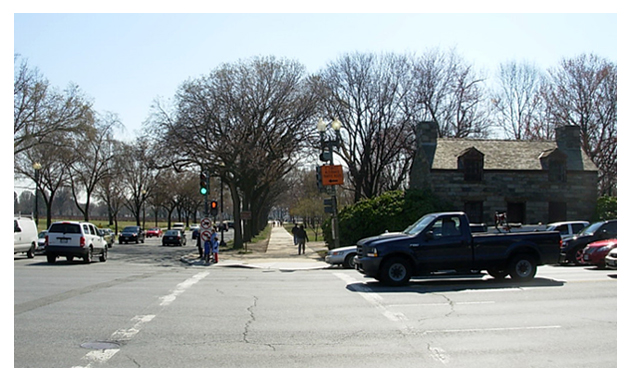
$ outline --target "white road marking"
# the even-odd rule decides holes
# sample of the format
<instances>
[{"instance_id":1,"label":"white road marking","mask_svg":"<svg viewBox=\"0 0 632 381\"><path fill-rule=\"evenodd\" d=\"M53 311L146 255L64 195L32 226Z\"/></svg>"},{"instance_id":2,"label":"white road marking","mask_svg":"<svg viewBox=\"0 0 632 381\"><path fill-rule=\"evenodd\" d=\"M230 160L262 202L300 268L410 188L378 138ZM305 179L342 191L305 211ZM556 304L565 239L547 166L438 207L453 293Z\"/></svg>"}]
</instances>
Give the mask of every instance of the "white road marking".
<instances>
[{"instance_id":1,"label":"white road marking","mask_svg":"<svg viewBox=\"0 0 632 381\"><path fill-rule=\"evenodd\" d=\"M199 273L179 284L176 287L171 293L165 296L161 297L162 301L159 306L166 306L172 303L176 299L178 295L182 294L187 289L192 286L205 277L211 273L208 271Z\"/></svg>"},{"instance_id":2,"label":"white road marking","mask_svg":"<svg viewBox=\"0 0 632 381\"><path fill-rule=\"evenodd\" d=\"M110 337L108 341L115 343L129 340L139 333L143 325L154 319L157 315L138 315L130 320L135 323L130 328L116 330ZM160 306L163 307L170 305L177 297L202 279L209 275L209 271L198 273L184 281L180 283L168 294L159 298L161 301ZM99 349L88 352L82 359L88 363L84 366L88 368L97 365L101 365L113 357L121 348L110 348L108 349Z\"/></svg>"},{"instance_id":3,"label":"white road marking","mask_svg":"<svg viewBox=\"0 0 632 381\"><path fill-rule=\"evenodd\" d=\"M120 329L114 332L110 337L108 341L115 342L129 340L138 333L143 325L155 318L155 315L138 315L130 320L136 323L131 328L125 329ZM99 365L104 363L114 356L121 348L115 348L113 349L99 349L88 352L82 359L88 362L85 367L89 368L95 365Z\"/></svg>"},{"instance_id":4,"label":"white road marking","mask_svg":"<svg viewBox=\"0 0 632 381\"><path fill-rule=\"evenodd\" d=\"M460 333L483 332L505 331L528 330L556 329L563 328L560 326L557 325L553 326L536 326L514 327L508 327L486 328L462 329L436 330L428 330L423 332L423 334L446 333Z\"/></svg>"},{"instance_id":5,"label":"white road marking","mask_svg":"<svg viewBox=\"0 0 632 381\"><path fill-rule=\"evenodd\" d=\"M415 329L407 325L408 318L402 313L390 311L387 307L428 306L465 305L488 304L494 304L494 301L455 302L451 303L404 304L394 304L386 306L383 303L383 298L364 284L353 278L343 273L334 273L334 275L345 282L349 288L355 291L376 308L389 320L403 324L402 331L405 333L414 333ZM536 326L514 327L481 328L465 329L427 330L421 333L422 335L435 334L467 333L512 331L521 330L531 330L558 329L563 327L556 325L551 326ZM432 359L445 365L450 362L450 357L443 348L432 346L429 342L427 349ZM476 292L497 291L525 291L521 288L513 288L511 289L501 289L471 290Z\"/></svg>"}]
</instances>

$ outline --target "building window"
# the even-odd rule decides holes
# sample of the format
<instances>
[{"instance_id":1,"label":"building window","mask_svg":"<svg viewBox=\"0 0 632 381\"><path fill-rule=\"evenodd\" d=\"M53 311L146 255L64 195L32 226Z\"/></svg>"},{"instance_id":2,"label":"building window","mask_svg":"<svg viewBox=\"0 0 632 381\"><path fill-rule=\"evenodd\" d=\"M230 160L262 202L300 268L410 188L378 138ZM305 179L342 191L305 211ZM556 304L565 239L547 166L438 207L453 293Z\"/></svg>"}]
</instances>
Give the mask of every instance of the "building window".
<instances>
[{"instance_id":1,"label":"building window","mask_svg":"<svg viewBox=\"0 0 632 381\"><path fill-rule=\"evenodd\" d=\"M549 223L560 221L563 221L567 219L567 206L565 202L549 202Z\"/></svg>"},{"instance_id":2,"label":"building window","mask_svg":"<svg viewBox=\"0 0 632 381\"><path fill-rule=\"evenodd\" d=\"M549 181L554 182L566 182L566 166L565 161L559 160L551 160L549 163Z\"/></svg>"},{"instance_id":3,"label":"building window","mask_svg":"<svg viewBox=\"0 0 632 381\"><path fill-rule=\"evenodd\" d=\"M483 181L484 154L479 151L473 147L471 147L461 153L458 158L458 168L463 171L464 175L464 180L472 182L479 182Z\"/></svg>"},{"instance_id":4,"label":"building window","mask_svg":"<svg viewBox=\"0 0 632 381\"><path fill-rule=\"evenodd\" d=\"M526 204L523 202L507 202L507 223L519 223L524 224L526 220Z\"/></svg>"},{"instance_id":5,"label":"building window","mask_svg":"<svg viewBox=\"0 0 632 381\"><path fill-rule=\"evenodd\" d=\"M469 201L464 204L464 211L468 217L469 221L472 223L484 223L483 212L483 201Z\"/></svg>"},{"instance_id":6,"label":"building window","mask_svg":"<svg viewBox=\"0 0 632 381\"><path fill-rule=\"evenodd\" d=\"M566 165L567 159L567 155L561 151L557 147L556 149L548 150L541 153L539 158L542 166L542 169L548 172L549 181L556 183L565 183L567 180L567 174L566 176L567 169Z\"/></svg>"}]
</instances>

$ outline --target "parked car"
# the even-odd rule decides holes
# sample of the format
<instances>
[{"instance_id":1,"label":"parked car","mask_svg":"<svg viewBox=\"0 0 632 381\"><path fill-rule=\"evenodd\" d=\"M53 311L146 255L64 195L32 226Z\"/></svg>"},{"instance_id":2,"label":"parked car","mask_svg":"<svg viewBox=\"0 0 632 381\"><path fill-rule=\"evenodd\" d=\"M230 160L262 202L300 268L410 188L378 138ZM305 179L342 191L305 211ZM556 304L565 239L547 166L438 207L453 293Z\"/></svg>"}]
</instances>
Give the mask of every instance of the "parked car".
<instances>
[{"instance_id":1,"label":"parked car","mask_svg":"<svg viewBox=\"0 0 632 381\"><path fill-rule=\"evenodd\" d=\"M46 230L42 230L38 235L38 239L36 251L36 254L40 254L44 253L45 249L45 237L48 231Z\"/></svg>"},{"instance_id":2,"label":"parked car","mask_svg":"<svg viewBox=\"0 0 632 381\"><path fill-rule=\"evenodd\" d=\"M168 230L164 233L162 239L162 245L164 246L171 245L175 245L182 246L186 245L186 237L183 231L176 229Z\"/></svg>"},{"instance_id":3,"label":"parked car","mask_svg":"<svg viewBox=\"0 0 632 381\"><path fill-rule=\"evenodd\" d=\"M119 236L119 244L131 242L139 243L144 243L145 237L145 231L139 226L126 226L122 231Z\"/></svg>"},{"instance_id":4,"label":"parked car","mask_svg":"<svg viewBox=\"0 0 632 381\"><path fill-rule=\"evenodd\" d=\"M563 240L561 249L560 262L563 263L572 263L576 264L580 263L580 250L590 243L601 240L617 238L617 220L608 220L593 223L585 228L577 235Z\"/></svg>"},{"instance_id":5,"label":"parked car","mask_svg":"<svg viewBox=\"0 0 632 381\"><path fill-rule=\"evenodd\" d=\"M64 255L68 261L72 261L75 256L83 259L84 263L91 263L93 255L98 254L100 262L105 262L107 259L108 246L98 228L94 225L88 222L80 222L65 221L61 222L55 222L51 224L45 237L45 252L48 263L55 263L57 258Z\"/></svg>"},{"instance_id":6,"label":"parked car","mask_svg":"<svg viewBox=\"0 0 632 381\"><path fill-rule=\"evenodd\" d=\"M357 252L357 246L347 246L329 250L325 258L325 262L329 264L336 265L341 265L345 268L354 268L353 260Z\"/></svg>"},{"instance_id":7,"label":"parked car","mask_svg":"<svg viewBox=\"0 0 632 381\"><path fill-rule=\"evenodd\" d=\"M159 238L162 237L163 233L162 229L161 229L158 227L152 227L146 231L146 238L155 237Z\"/></svg>"},{"instance_id":8,"label":"parked car","mask_svg":"<svg viewBox=\"0 0 632 381\"><path fill-rule=\"evenodd\" d=\"M582 230L589 225L589 221L565 221L563 222L558 222L552 223L547 225L546 230L549 231L556 231L560 232L561 238L564 239L570 238L578 234Z\"/></svg>"},{"instance_id":9,"label":"parked car","mask_svg":"<svg viewBox=\"0 0 632 381\"><path fill-rule=\"evenodd\" d=\"M611 269L617 269L617 252L618 248L616 247L612 249L611 249L609 253L607 254L605 258L605 262L606 268Z\"/></svg>"},{"instance_id":10,"label":"parked car","mask_svg":"<svg viewBox=\"0 0 632 381\"><path fill-rule=\"evenodd\" d=\"M34 220L30 217L22 216L14 216L14 254L19 253L26 253L28 258L33 258L37 247L38 236L37 227Z\"/></svg>"},{"instance_id":11,"label":"parked car","mask_svg":"<svg viewBox=\"0 0 632 381\"><path fill-rule=\"evenodd\" d=\"M605 258L610 251L612 249L617 247L617 239L611 239L607 240L596 241L589 244L579 251L580 263L588 265L595 265L600 268L605 268Z\"/></svg>"},{"instance_id":12,"label":"parked car","mask_svg":"<svg viewBox=\"0 0 632 381\"><path fill-rule=\"evenodd\" d=\"M105 229L99 229L102 233L105 240L108 246L108 248L111 248L115 240L115 234L113 230L108 228L103 228Z\"/></svg>"}]
</instances>

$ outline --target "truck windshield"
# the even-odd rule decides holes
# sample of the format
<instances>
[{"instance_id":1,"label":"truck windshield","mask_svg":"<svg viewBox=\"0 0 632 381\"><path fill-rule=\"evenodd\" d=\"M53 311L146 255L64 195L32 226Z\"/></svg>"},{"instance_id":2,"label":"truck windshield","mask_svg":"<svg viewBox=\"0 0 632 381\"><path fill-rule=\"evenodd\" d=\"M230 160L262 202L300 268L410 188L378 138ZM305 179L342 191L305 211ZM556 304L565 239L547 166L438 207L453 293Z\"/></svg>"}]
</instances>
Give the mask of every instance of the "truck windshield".
<instances>
[{"instance_id":1,"label":"truck windshield","mask_svg":"<svg viewBox=\"0 0 632 381\"><path fill-rule=\"evenodd\" d=\"M435 216L433 215L425 215L418 220L414 223L405 229L403 233L410 235L415 235L421 232L431 223L435 220Z\"/></svg>"}]
</instances>

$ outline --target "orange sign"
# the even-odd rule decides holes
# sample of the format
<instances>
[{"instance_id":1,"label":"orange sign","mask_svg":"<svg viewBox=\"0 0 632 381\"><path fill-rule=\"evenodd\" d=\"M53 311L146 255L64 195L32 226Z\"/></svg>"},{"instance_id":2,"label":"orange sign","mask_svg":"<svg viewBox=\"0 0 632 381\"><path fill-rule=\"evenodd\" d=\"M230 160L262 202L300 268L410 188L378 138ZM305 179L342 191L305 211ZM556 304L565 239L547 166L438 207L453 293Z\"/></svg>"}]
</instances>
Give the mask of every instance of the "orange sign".
<instances>
[{"instance_id":1,"label":"orange sign","mask_svg":"<svg viewBox=\"0 0 632 381\"><path fill-rule=\"evenodd\" d=\"M342 165L326 165L321 167L322 183L324 186L335 185L342 185L344 182L343 170Z\"/></svg>"}]
</instances>

